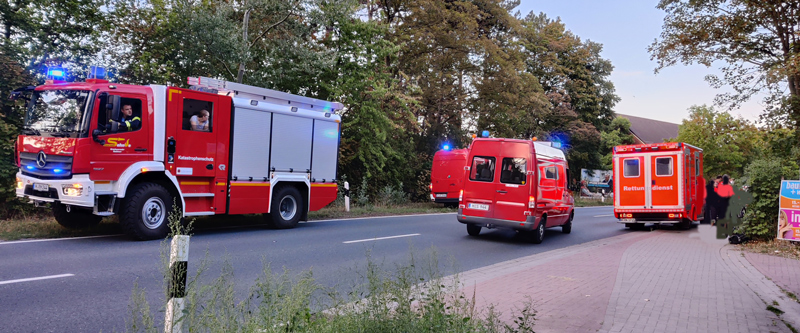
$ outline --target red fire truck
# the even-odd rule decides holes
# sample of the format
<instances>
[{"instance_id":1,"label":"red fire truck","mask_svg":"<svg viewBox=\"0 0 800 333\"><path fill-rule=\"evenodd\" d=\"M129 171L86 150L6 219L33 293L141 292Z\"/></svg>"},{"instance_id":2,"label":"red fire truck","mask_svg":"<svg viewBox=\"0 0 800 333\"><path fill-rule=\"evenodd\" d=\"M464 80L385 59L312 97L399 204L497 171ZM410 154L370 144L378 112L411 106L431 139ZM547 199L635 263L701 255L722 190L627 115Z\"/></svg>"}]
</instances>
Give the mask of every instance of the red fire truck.
<instances>
[{"instance_id":1,"label":"red fire truck","mask_svg":"<svg viewBox=\"0 0 800 333\"><path fill-rule=\"evenodd\" d=\"M17 142L17 196L27 198L38 206L49 203L58 222L65 227L75 228L98 224L102 217L116 214L125 231L136 239L164 238L168 231L168 215L180 208L183 217L228 214L265 214L274 228L292 228L311 211L318 210L335 200L337 193L336 173L341 117L334 112L342 109L342 104L251 86L203 77L188 79L191 89L157 85L134 85L116 84L100 79L89 79L84 82L53 82L34 88L28 106L24 128Z\"/></svg>"},{"instance_id":2,"label":"red fire truck","mask_svg":"<svg viewBox=\"0 0 800 333\"><path fill-rule=\"evenodd\" d=\"M449 147L445 148L436 152L433 159L431 174L430 196L432 201L456 207L458 203L458 198L460 191L463 187L464 173L468 153L468 149L460 149L450 150Z\"/></svg>"},{"instance_id":3,"label":"red fire truck","mask_svg":"<svg viewBox=\"0 0 800 333\"><path fill-rule=\"evenodd\" d=\"M457 218L459 222L466 224L468 235L478 236L482 228L505 228L523 232L528 235L533 243L542 243L546 228L560 226L563 233L570 233L574 214L574 201L569 189L568 166L564 153L552 143L498 138L479 138L472 142L469 151L468 164L465 168L464 188L461 192Z\"/></svg>"},{"instance_id":4,"label":"red fire truck","mask_svg":"<svg viewBox=\"0 0 800 333\"><path fill-rule=\"evenodd\" d=\"M683 143L659 143L655 144L625 145L615 147L613 153L615 216L628 227L634 229L641 229L645 223L664 223L677 224L683 228L691 228L692 222L703 219L704 194L705 190L703 175L703 153L702 149Z\"/></svg>"}]
</instances>

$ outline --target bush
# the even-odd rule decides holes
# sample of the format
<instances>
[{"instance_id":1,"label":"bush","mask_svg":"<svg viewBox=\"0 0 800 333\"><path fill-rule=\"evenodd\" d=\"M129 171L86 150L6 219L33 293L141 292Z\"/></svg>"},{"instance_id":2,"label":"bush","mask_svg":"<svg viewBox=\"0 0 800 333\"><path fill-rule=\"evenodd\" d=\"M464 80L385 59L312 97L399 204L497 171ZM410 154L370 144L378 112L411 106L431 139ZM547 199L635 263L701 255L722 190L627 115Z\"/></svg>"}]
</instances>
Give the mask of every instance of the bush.
<instances>
[{"instance_id":1,"label":"bush","mask_svg":"<svg viewBox=\"0 0 800 333\"><path fill-rule=\"evenodd\" d=\"M749 205L743 224L737 232L741 232L754 239L773 239L777 232L777 227L779 203L779 192L782 179L798 179L798 165L793 161L789 161L779 158L755 160L745 168L745 182L753 196L753 203Z\"/></svg>"},{"instance_id":2,"label":"bush","mask_svg":"<svg viewBox=\"0 0 800 333\"><path fill-rule=\"evenodd\" d=\"M406 204L408 201L408 196L402 189L402 182L398 190L394 186L388 185L383 187L378 195L378 199L377 204L382 206L399 205Z\"/></svg>"}]
</instances>

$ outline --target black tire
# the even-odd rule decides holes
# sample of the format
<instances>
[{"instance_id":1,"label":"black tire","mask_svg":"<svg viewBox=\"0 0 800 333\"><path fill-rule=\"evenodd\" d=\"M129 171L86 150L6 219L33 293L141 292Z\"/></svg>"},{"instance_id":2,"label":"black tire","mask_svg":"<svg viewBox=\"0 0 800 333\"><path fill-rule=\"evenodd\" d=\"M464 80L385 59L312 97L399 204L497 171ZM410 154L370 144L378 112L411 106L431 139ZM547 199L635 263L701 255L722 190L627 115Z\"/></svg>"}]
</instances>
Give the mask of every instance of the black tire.
<instances>
[{"instance_id":1,"label":"black tire","mask_svg":"<svg viewBox=\"0 0 800 333\"><path fill-rule=\"evenodd\" d=\"M632 230L644 230L645 226L645 224L641 223L626 223L626 227L630 228Z\"/></svg>"},{"instance_id":2,"label":"black tire","mask_svg":"<svg viewBox=\"0 0 800 333\"><path fill-rule=\"evenodd\" d=\"M544 236L546 221L546 217L543 217L540 222L537 226L537 228L531 232L530 233L530 241L535 244L541 244L543 240Z\"/></svg>"},{"instance_id":3,"label":"black tire","mask_svg":"<svg viewBox=\"0 0 800 333\"><path fill-rule=\"evenodd\" d=\"M272 197L269 222L270 226L276 229L287 229L296 227L302 214L301 210L305 207L304 202L297 188L290 186L282 186L275 189Z\"/></svg>"},{"instance_id":4,"label":"black tire","mask_svg":"<svg viewBox=\"0 0 800 333\"><path fill-rule=\"evenodd\" d=\"M690 230L693 224L692 220L688 219L689 218L684 218L678 225L679 228L683 230Z\"/></svg>"},{"instance_id":5,"label":"black tire","mask_svg":"<svg viewBox=\"0 0 800 333\"><path fill-rule=\"evenodd\" d=\"M570 234L571 232L572 225L574 216L574 212L571 212L568 220L566 224L562 225L562 233L566 234Z\"/></svg>"},{"instance_id":6,"label":"black tire","mask_svg":"<svg viewBox=\"0 0 800 333\"><path fill-rule=\"evenodd\" d=\"M478 225L471 224L467 224L466 226L468 234L471 236L477 236L480 234L482 227Z\"/></svg>"},{"instance_id":7,"label":"black tire","mask_svg":"<svg viewBox=\"0 0 800 333\"><path fill-rule=\"evenodd\" d=\"M121 203L120 210L119 219L125 233L134 238L140 240L164 239L169 233L169 216L173 213L175 209L172 195L163 186L153 183L141 183L134 186L130 189Z\"/></svg>"},{"instance_id":8,"label":"black tire","mask_svg":"<svg viewBox=\"0 0 800 333\"><path fill-rule=\"evenodd\" d=\"M103 217L92 214L92 212L88 210L62 204L58 203L53 203L52 206L53 214L57 222L65 228L74 229L80 229L94 226L100 223Z\"/></svg>"}]
</instances>

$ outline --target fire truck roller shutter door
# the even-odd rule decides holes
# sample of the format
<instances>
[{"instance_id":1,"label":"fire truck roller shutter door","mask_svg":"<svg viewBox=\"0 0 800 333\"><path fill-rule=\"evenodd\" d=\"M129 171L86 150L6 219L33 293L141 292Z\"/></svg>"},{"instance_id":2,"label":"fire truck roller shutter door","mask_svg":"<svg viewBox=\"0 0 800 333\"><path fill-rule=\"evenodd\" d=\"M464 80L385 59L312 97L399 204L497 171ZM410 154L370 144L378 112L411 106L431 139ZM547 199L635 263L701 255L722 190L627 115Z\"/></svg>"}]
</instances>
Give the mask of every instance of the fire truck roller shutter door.
<instances>
[{"instance_id":1,"label":"fire truck roller shutter door","mask_svg":"<svg viewBox=\"0 0 800 333\"><path fill-rule=\"evenodd\" d=\"M336 179L336 167L338 150L339 132L339 124L331 121L325 121L317 119L314 126L313 154L312 161L312 172L311 177L317 181L326 180L326 182Z\"/></svg>"},{"instance_id":2,"label":"fire truck roller shutter door","mask_svg":"<svg viewBox=\"0 0 800 333\"><path fill-rule=\"evenodd\" d=\"M273 117L272 147L271 166L280 172L287 172L291 170L302 173L311 168L311 151L313 119L280 114L276 113Z\"/></svg>"},{"instance_id":3,"label":"fire truck roller shutter door","mask_svg":"<svg viewBox=\"0 0 800 333\"><path fill-rule=\"evenodd\" d=\"M265 178L269 179L269 156L270 138L269 131L271 127L272 117L272 112L260 111L237 107L234 122L233 155L231 169L231 175L241 180L250 178L261 180Z\"/></svg>"}]
</instances>

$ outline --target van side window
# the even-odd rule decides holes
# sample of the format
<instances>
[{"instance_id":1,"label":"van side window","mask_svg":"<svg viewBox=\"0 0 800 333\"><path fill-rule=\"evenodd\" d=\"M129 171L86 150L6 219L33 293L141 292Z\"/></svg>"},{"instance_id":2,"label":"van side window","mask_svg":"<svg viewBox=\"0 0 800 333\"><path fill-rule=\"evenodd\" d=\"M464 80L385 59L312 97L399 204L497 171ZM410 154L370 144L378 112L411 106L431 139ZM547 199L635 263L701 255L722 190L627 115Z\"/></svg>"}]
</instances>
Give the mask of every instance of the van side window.
<instances>
[{"instance_id":1,"label":"van side window","mask_svg":"<svg viewBox=\"0 0 800 333\"><path fill-rule=\"evenodd\" d=\"M474 156L470 172L470 180L488 182L492 182L494 177L495 164L496 158L492 157Z\"/></svg>"},{"instance_id":2,"label":"van side window","mask_svg":"<svg viewBox=\"0 0 800 333\"><path fill-rule=\"evenodd\" d=\"M513 184L526 184L526 158L503 158L501 171L500 178L500 183Z\"/></svg>"},{"instance_id":3,"label":"van side window","mask_svg":"<svg viewBox=\"0 0 800 333\"><path fill-rule=\"evenodd\" d=\"M700 170L699 163L699 159L695 159L695 176L699 176L700 173L699 168Z\"/></svg>"},{"instance_id":4,"label":"van side window","mask_svg":"<svg viewBox=\"0 0 800 333\"><path fill-rule=\"evenodd\" d=\"M183 103L183 118L182 129L187 130L205 132L212 132L212 125L211 121L213 114L213 102L204 101L186 98Z\"/></svg>"},{"instance_id":5,"label":"van side window","mask_svg":"<svg viewBox=\"0 0 800 333\"><path fill-rule=\"evenodd\" d=\"M623 162L624 167L623 169L624 177L635 178L635 177L639 177L640 173L639 163L639 159L625 159Z\"/></svg>"},{"instance_id":6,"label":"van side window","mask_svg":"<svg viewBox=\"0 0 800 333\"><path fill-rule=\"evenodd\" d=\"M545 168L545 178L547 179L551 179L555 180L559 178L558 175L558 170L555 166L552 166Z\"/></svg>"},{"instance_id":7,"label":"van side window","mask_svg":"<svg viewBox=\"0 0 800 333\"><path fill-rule=\"evenodd\" d=\"M656 159L656 176L673 176L673 157L661 157Z\"/></svg>"}]
</instances>

